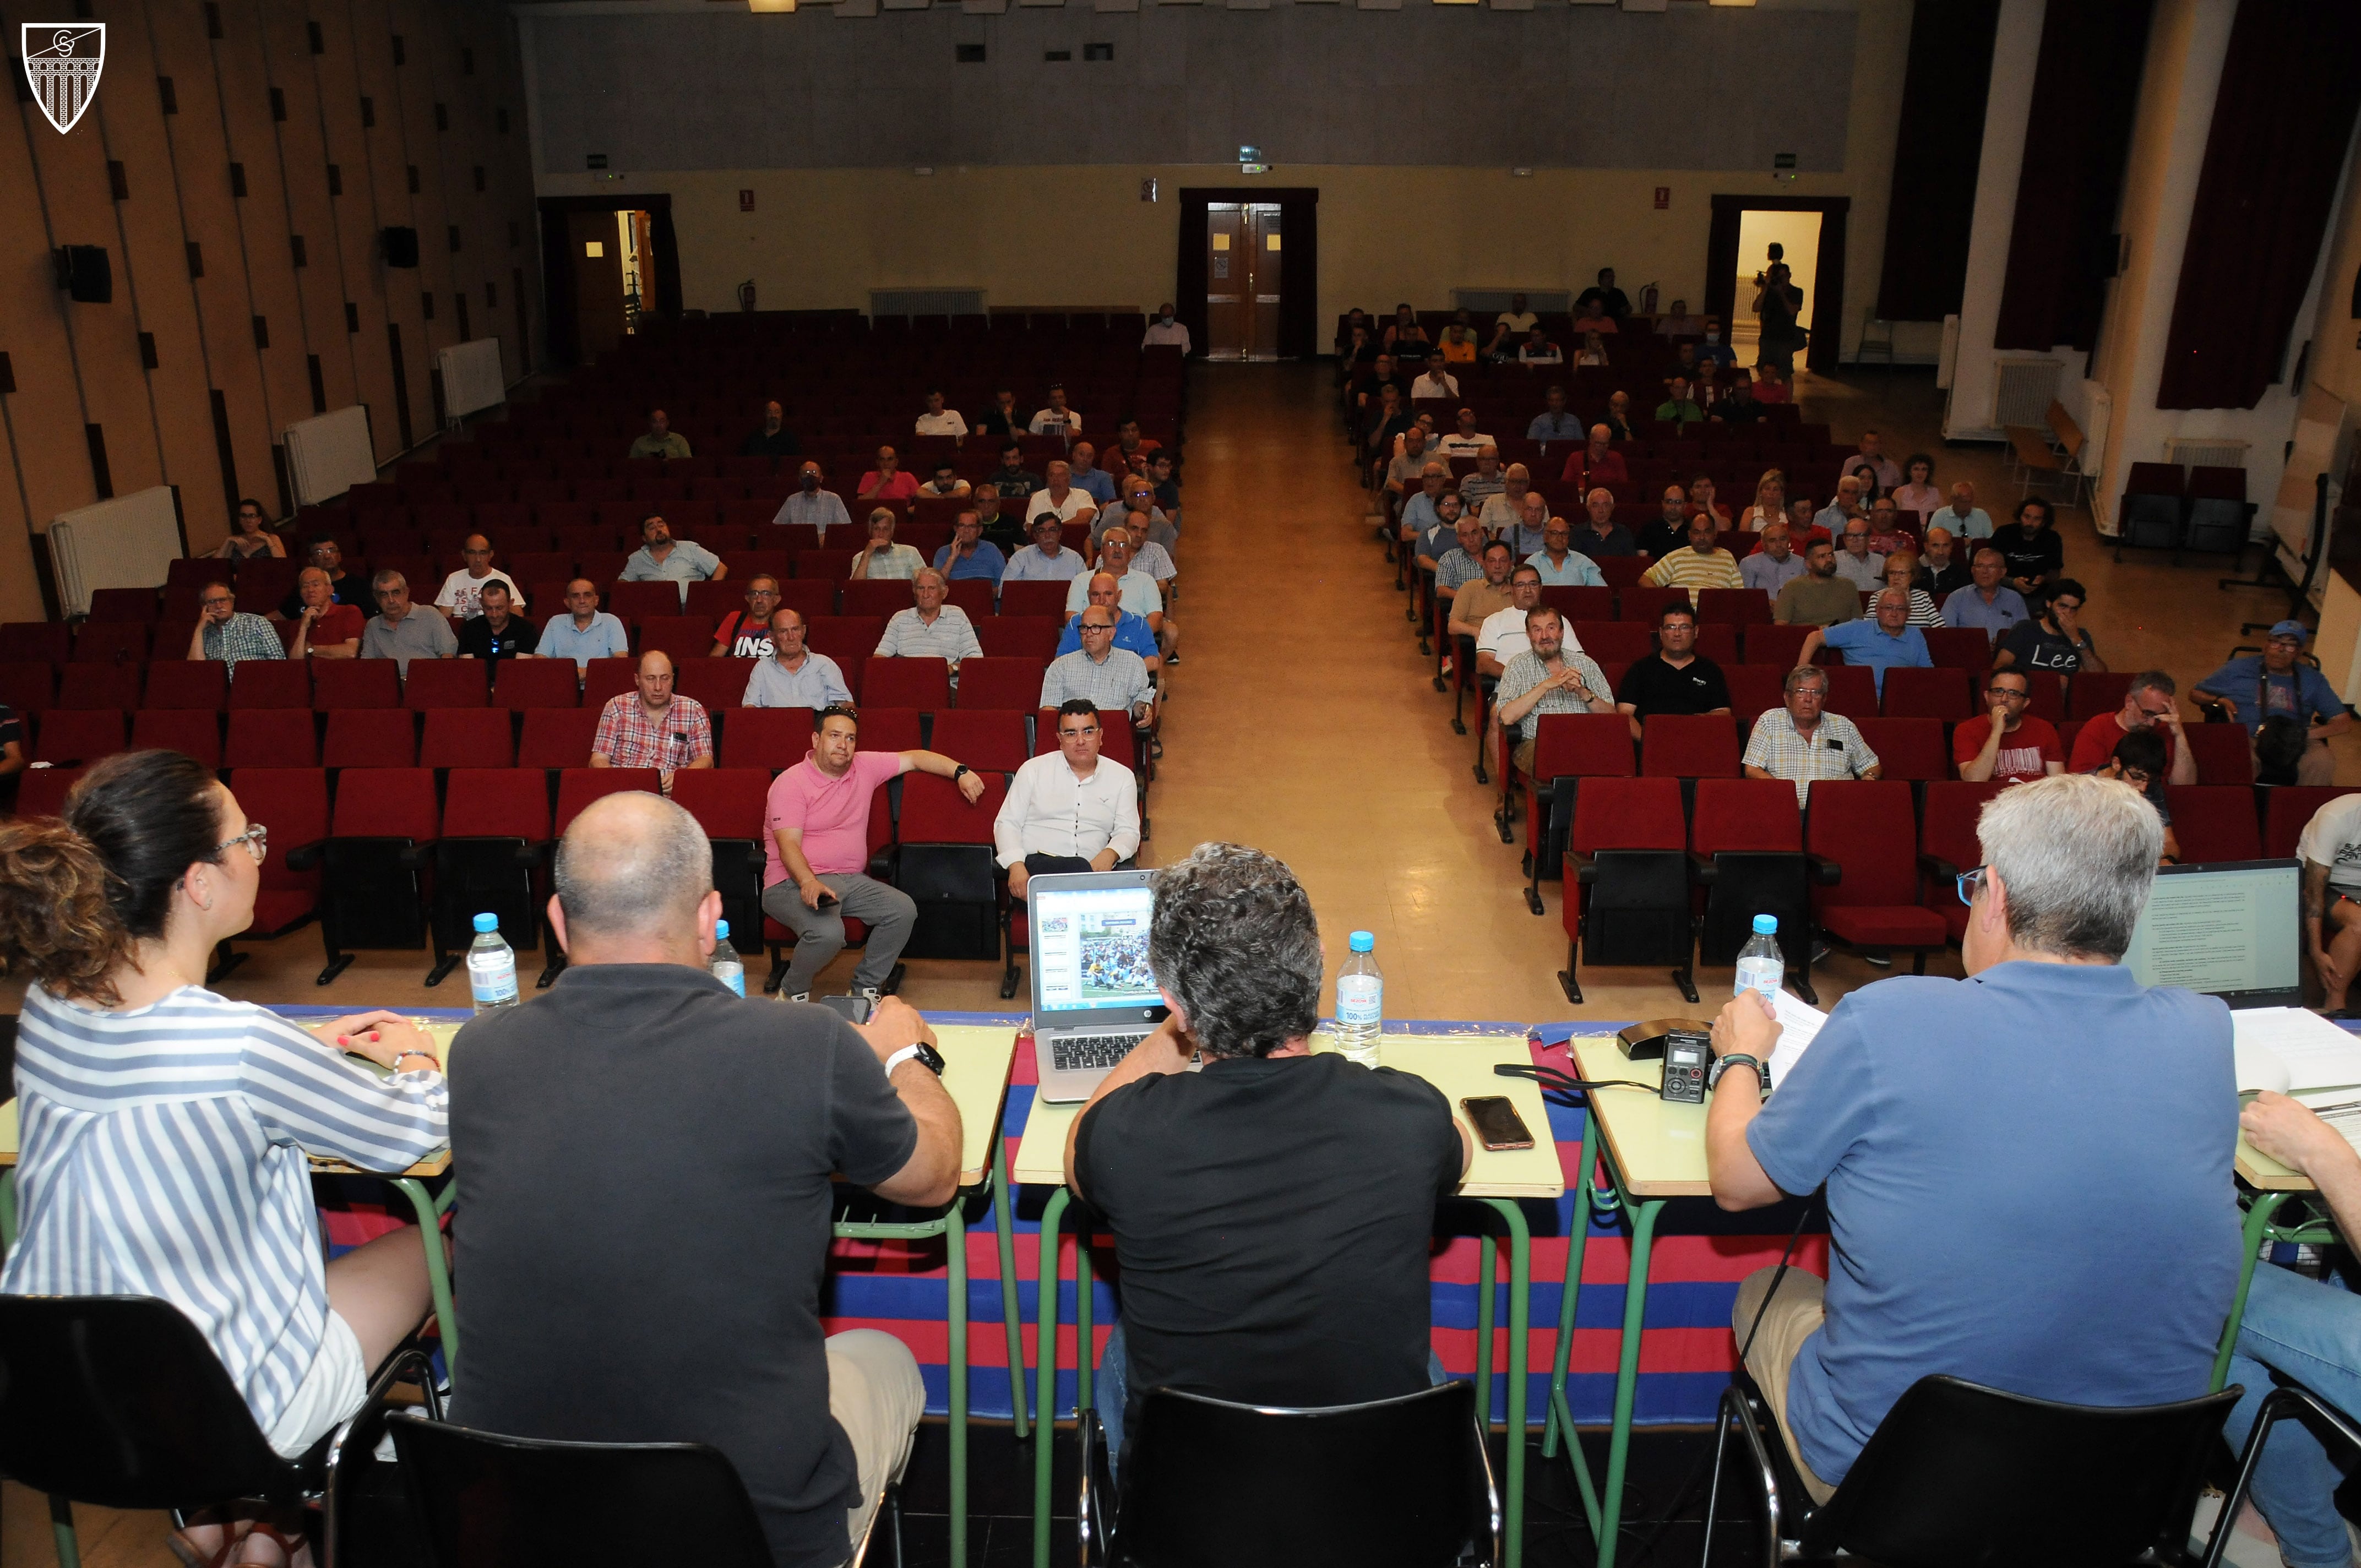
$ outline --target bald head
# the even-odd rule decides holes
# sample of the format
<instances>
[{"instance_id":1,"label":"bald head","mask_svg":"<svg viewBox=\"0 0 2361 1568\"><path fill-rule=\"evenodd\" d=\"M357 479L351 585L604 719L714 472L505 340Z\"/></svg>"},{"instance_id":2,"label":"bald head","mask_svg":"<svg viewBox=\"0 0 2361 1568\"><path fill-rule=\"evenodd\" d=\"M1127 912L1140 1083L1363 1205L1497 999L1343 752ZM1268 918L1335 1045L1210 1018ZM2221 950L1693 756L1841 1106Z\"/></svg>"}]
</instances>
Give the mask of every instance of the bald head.
<instances>
[{"instance_id":1,"label":"bald head","mask_svg":"<svg viewBox=\"0 0 2361 1568\"><path fill-rule=\"evenodd\" d=\"M658 795L628 790L598 799L574 819L556 848L554 878L569 954L585 945L690 941L693 949L701 905L713 893L710 845L706 834L690 814Z\"/></svg>"}]
</instances>

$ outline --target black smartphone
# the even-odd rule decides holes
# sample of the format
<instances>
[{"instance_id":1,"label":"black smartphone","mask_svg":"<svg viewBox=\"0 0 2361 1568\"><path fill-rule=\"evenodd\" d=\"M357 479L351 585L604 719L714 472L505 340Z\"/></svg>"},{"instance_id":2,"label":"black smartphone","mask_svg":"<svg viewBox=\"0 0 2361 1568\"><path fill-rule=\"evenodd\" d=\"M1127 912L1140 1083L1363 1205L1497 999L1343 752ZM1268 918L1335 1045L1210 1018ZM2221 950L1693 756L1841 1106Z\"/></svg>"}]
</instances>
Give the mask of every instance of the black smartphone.
<instances>
[{"instance_id":1,"label":"black smartphone","mask_svg":"<svg viewBox=\"0 0 2361 1568\"><path fill-rule=\"evenodd\" d=\"M1459 1102L1468 1117L1482 1147L1490 1151L1533 1148L1534 1139L1511 1102L1507 1096L1466 1097Z\"/></svg>"}]
</instances>

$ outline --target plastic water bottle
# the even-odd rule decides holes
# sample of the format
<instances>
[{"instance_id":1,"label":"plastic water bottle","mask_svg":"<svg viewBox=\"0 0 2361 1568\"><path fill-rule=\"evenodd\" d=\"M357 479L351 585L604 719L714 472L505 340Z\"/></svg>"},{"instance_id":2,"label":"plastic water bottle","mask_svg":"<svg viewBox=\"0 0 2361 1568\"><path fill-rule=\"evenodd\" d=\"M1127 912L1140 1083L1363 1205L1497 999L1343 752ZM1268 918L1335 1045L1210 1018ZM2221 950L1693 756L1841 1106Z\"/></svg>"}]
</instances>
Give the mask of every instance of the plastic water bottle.
<instances>
[{"instance_id":1,"label":"plastic water bottle","mask_svg":"<svg viewBox=\"0 0 2361 1568\"><path fill-rule=\"evenodd\" d=\"M472 920L477 934L467 953L467 960L475 1012L479 1013L517 1005L520 1000L514 952L500 933L497 915L480 912Z\"/></svg>"},{"instance_id":2,"label":"plastic water bottle","mask_svg":"<svg viewBox=\"0 0 2361 1568\"><path fill-rule=\"evenodd\" d=\"M1373 956L1374 936L1368 931L1351 932L1348 943L1351 955L1337 979L1334 1042L1336 1050L1349 1059L1372 1068L1379 1066L1383 1013L1381 973Z\"/></svg>"},{"instance_id":3,"label":"plastic water bottle","mask_svg":"<svg viewBox=\"0 0 2361 1568\"><path fill-rule=\"evenodd\" d=\"M716 944L709 965L713 977L728 986L741 999L745 994L744 971L740 955L730 940L730 927L727 920L717 920L715 927Z\"/></svg>"},{"instance_id":4,"label":"plastic water bottle","mask_svg":"<svg viewBox=\"0 0 2361 1568\"><path fill-rule=\"evenodd\" d=\"M1784 979L1784 957L1777 940L1778 919L1770 914L1759 914L1752 918L1752 935L1738 955L1733 995L1742 994L1751 990L1761 992L1766 1003L1775 1004Z\"/></svg>"}]
</instances>

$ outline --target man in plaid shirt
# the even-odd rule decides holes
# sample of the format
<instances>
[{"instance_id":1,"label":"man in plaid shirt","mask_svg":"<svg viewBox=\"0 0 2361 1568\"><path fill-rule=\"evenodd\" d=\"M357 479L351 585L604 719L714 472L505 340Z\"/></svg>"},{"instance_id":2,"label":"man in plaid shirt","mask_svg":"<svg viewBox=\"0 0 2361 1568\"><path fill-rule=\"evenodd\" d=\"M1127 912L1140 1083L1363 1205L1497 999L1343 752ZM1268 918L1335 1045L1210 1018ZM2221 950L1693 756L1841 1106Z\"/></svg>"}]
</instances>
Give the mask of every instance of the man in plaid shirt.
<instances>
[{"instance_id":1,"label":"man in plaid shirt","mask_svg":"<svg viewBox=\"0 0 2361 1568\"><path fill-rule=\"evenodd\" d=\"M232 679L238 662L258 659L281 660L287 655L270 621L260 616L236 611L234 593L225 583L208 583L201 594L201 615L186 656L192 660L218 660L224 662Z\"/></svg>"},{"instance_id":2,"label":"man in plaid shirt","mask_svg":"<svg viewBox=\"0 0 2361 1568\"><path fill-rule=\"evenodd\" d=\"M653 768L660 771L660 787L668 795L675 771L714 767L713 736L708 713L697 700L674 694L674 664L665 653L653 651L641 656L633 692L618 694L604 707L592 746L589 765L594 768Z\"/></svg>"},{"instance_id":3,"label":"man in plaid shirt","mask_svg":"<svg viewBox=\"0 0 2361 1568\"><path fill-rule=\"evenodd\" d=\"M1791 670L1784 681L1784 707L1766 711L1757 719L1742 758L1745 776L1759 779L1780 779L1794 782L1799 808L1805 805L1812 780L1878 779L1883 766L1851 721L1841 716L1822 711L1828 691L1828 675L1816 666L1803 665Z\"/></svg>"}]
</instances>

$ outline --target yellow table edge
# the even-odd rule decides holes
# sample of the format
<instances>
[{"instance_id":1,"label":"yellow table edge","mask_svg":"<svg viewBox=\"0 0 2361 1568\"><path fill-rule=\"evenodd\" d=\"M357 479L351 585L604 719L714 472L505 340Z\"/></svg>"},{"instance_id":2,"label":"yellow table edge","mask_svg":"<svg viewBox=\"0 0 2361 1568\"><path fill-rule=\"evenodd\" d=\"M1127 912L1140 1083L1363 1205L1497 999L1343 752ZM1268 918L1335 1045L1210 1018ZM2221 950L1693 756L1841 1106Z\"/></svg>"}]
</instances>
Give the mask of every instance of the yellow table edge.
<instances>
[{"instance_id":1,"label":"yellow table edge","mask_svg":"<svg viewBox=\"0 0 2361 1568\"><path fill-rule=\"evenodd\" d=\"M1665 1102L1653 1093L1636 1089L1605 1089L1587 1096L1627 1192L1642 1199L1711 1196L1704 1149L1705 1105ZM1662 1083L1662 1060L1634 1061L1625 1058L1615 1035L1576 1035L1569 1040L1569 1052L1582 1078L1594 1080L1638 1080L1654 1090Z\"/></svg>"}]
</instances>

